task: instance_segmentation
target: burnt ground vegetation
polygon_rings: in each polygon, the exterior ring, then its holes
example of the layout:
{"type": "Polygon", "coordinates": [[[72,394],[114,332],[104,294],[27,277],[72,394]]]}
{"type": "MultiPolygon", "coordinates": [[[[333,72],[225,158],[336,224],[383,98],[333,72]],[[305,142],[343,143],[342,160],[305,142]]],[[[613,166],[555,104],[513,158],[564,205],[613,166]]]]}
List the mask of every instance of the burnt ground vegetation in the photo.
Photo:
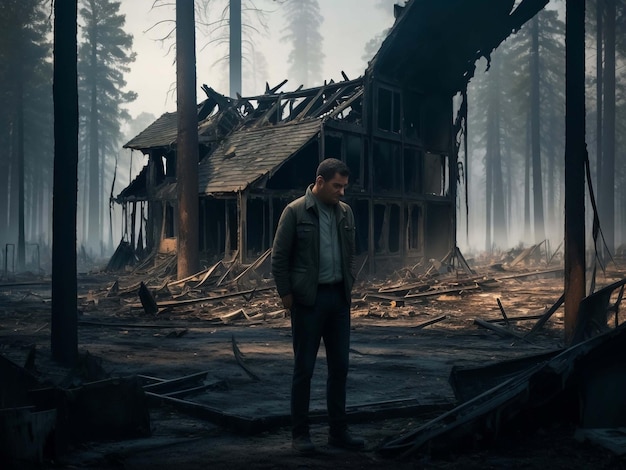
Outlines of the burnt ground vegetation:
{"type": "MultiPolygon", "coordinates": [[[[475,443],[461,448],[420,449],[405,456],[387,456],[380,452],[385,443],[428,422],[458,403],[449,379],[452,367],[469,368],[552,351],[563,347],[563,308],[559,308],[539,330],[521,340],[563,292],[562,271],[556,266],[532,263],[514,266],[491,262],[464,273],[439,265],[421,269],[400,269],[380,277],[363,276],[355,288],[353,300],[351,366],[347,389],[352,431],[367,438],[366,451],[354,453],[328,447],[324,419],[325,360],[322,346],[312,386],[313,438],[319,452],[305,458],[292,452],[287,418],[292,361],[289,316],[281,306],[261,263],[248,271],[211,266],[194,278],[180,284],[173,279],[171,258],[162,257],[119,274],[94,270],[79,277],[79,362],[75,368],[61,367],[50,359],[50,284],[32,277],[4,281],[0,294],[0,355],[31,372],[44,385],[70,389],[117,377],[141,377],[142,384],[204,373],[183,400],[229,415],[267,423],[248,430],[160,400],[150,399],[149,435],[127,439],[95,439],[72,443],[62,455],[44,458],[43,466],[54,468],[236,468],[274,469],[291,468],[430,468],[434,469],[543,468],[625,468],[624,461],[603,447],[576,438],[576,418],[550,420],[502,432],[495,441],[475,443]],[[158,305],[158,313],[147,313],[138,296],[138,289],[143,281],[158,305]],[[507,330],[511,335],[476,324],[477,319],[507,330]],[[503,309],[510,322],[503,323],[503,309]]],[[[623,276],[613,271],[597,282],[604,285],[623,276]]]]}

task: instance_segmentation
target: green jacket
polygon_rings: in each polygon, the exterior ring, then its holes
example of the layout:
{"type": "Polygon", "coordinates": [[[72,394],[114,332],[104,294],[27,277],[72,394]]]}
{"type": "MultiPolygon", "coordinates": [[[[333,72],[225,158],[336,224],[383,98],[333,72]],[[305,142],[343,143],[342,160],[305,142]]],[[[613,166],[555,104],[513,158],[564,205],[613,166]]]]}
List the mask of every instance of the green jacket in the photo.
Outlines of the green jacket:
{"type": "MultiPolygon", "coordinates": [[[[305,195],[291,202],[284,210],[280,218],[275,234],[272,251],[272,271],[280,298],[292,293],[296,303],[312,307],[316,299],[319,270],[319,216],[315,198],[309,186],[305,195]]],[[[340,202],[335,208],[342,261],[342,274],[344,282],[346,299],[350,302],[354,280],[355,228],[353,212],[348,204],[340,202]]]]}

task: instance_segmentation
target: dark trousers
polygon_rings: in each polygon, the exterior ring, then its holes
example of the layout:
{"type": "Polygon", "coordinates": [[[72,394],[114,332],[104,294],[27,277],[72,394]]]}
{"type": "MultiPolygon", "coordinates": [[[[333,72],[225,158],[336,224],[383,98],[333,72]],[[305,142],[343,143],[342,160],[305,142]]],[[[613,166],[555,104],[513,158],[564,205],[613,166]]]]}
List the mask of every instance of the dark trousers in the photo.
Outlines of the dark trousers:
{"type": "Polygon", "coordinates": [[[292,307],[291,320],[295,365],[292,382],[291,400],[292,431],[294,436],[307,435],[309,431],[308,414],[309,416],[310,386],[320,342],[323,337],[326,352],[328,373],[326,390],[327,408],[331,433],[339,433],[347,428],[345,408],[346,398],[346,382],[349,360],[350,326],[350,305],[345,296],[343,283],[330,286],[319,285],[315,305],[311,307],[296,304],[292,307]]]}

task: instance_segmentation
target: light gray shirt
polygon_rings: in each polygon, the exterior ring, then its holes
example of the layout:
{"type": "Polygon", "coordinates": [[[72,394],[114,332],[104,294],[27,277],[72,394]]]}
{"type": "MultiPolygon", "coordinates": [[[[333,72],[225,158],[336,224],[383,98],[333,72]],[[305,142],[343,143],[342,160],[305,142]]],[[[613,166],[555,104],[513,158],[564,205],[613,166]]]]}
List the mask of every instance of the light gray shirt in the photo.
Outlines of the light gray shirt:
{"type": "Polygon", "coordinates": [[[339,243],[335,206],[329,206],[317,200],[317,205],[319,216],[320,254],[319,274],[318,283],[323,284],[332,284],[342,281],[340,241],[339,243]]]}

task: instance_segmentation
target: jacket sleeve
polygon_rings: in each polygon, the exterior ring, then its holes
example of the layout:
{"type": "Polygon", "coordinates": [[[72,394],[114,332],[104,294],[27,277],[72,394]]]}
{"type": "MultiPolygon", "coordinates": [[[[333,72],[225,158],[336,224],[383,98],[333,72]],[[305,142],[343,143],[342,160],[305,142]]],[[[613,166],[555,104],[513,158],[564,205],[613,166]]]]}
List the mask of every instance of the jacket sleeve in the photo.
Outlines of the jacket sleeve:
{"type": "Polygon", "coordinates": [[[356,241],[355,237],[356,227],[353,212],[350,206],[348,206],[347,211],[351,227],[355,227],[354,228],[351,233],[352,238],[349,242],[349,246],[351,247],[349,255],[349,269],[352,274],[356,279],[356,254],[355,256],[356,241]]]}
{"type": "Polygon", "coordinates": [[[283,297],[291,293],[290,270],[290,262],[294,245],[296,222],[295,212],[291,206],[287,206],[281,215],[275,234],[272,248],[271,267],[279,296],[283,297]]]}

